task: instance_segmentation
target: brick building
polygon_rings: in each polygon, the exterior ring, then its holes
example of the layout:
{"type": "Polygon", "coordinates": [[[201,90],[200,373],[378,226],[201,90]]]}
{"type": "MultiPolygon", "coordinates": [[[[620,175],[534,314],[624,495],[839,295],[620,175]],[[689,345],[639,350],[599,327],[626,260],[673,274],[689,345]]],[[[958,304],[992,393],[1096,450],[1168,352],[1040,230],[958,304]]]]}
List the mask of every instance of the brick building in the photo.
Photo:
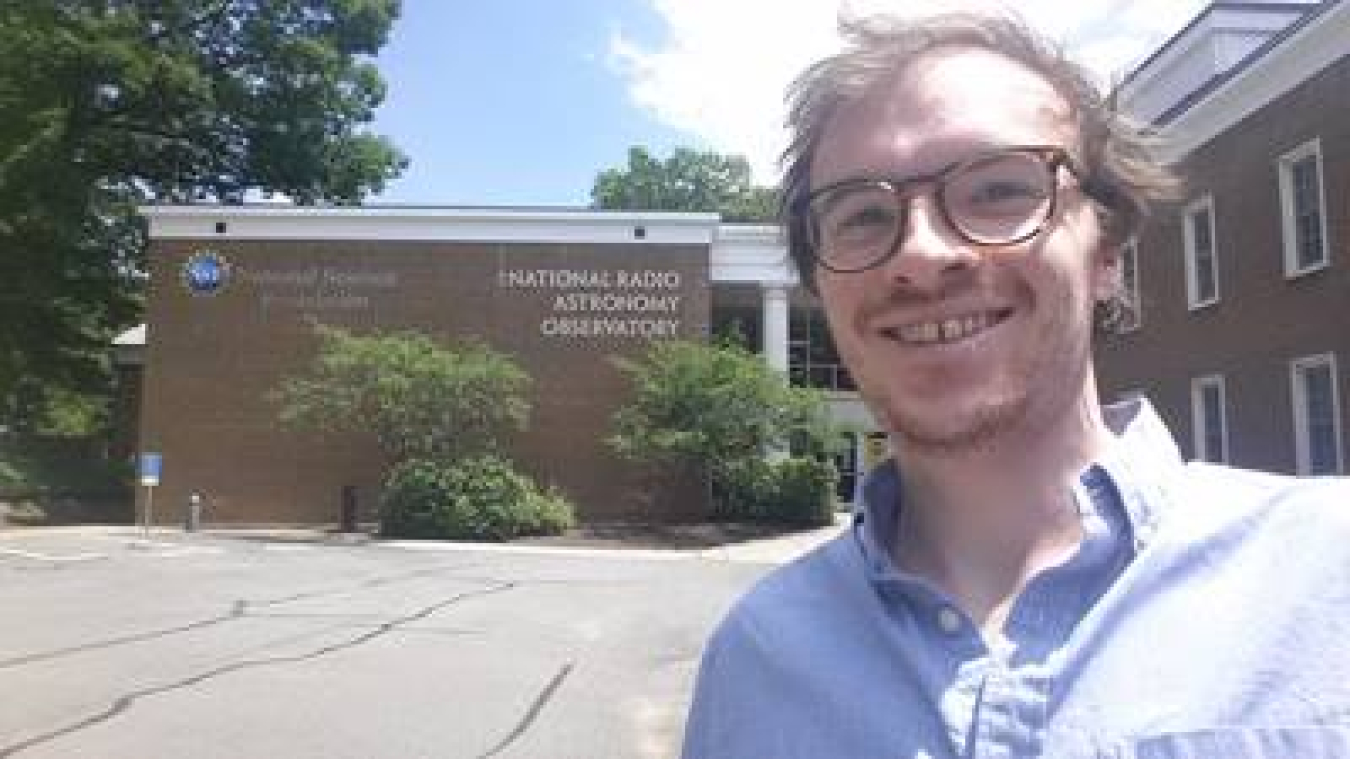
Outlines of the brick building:
{"type": "Polygon", "coordinates": [[[1139,319],[1127,332],[1098,342],[1098,366],[1106,398],[1142,392],[1154,399],[1188,453],[1198,458],[1275,471],[1306,474],[1345,473],[1347,371],[1350,367],[1350,75],[1350,1],[1213,4],[1126,79],[1117,92],[1123,107],[1159,127],[1171,160],[1187,182],[1183,201],[1157,215],[1126,255],[1125,279],[1139,306],[1139,319]]]}
{"type": "MultiPolygon", "coordinates": [[[[129,381],[125,408],[140,415],[132,449],[163,454],[163,481],[155,496],[157,521],[179,522],[189,493],[200,492],[207,498],[206,521],[226,523],[320,523],[337,521],[343,487],[356,486],[363,518],[374,518],[383,465],[369,439],[323,439],[280,428],[269,393],[285,375],[305,366],[314,354],[313,320],[354,330],[418,330],[445,340],[473,336],[511,355],[534,377],[531,429],[517,442],[515,455],[539,481],[559,486],[575,501],[584,519],[682,520],[703,515],[704,493],[676,473],[656,476],[615,459],[602,442],[626,388],[610,357],[638,355],[652,339],[701,338],[731,322],[762,348],[766,362],[798,381],[826,388],[835,417],[868,430],[870,422],[824,335],[821,319],[797,283],[775,227],[721,224],[716,215],[562,210],[375,207],[310,209],[270,206],[192,206],[143,208],[150,225],[150,285],[144,333],[127,335],[118,349],[129,381]]],[[[865,440],[859,439],[840,462],[850,478],[865,440]]]]}

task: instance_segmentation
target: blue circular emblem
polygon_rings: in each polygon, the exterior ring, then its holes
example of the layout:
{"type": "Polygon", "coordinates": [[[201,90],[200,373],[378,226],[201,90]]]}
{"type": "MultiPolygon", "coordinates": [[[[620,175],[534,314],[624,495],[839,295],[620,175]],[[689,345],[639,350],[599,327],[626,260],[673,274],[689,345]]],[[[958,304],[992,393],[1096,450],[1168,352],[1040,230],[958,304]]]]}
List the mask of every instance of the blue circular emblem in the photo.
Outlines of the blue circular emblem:
{"type": "Polygon", "coordinates": [[[197,252],[190,256],[183,266],[182,275],[185,286],[193,295],[215,295],[222,291],[228,282],[231,264],[221,255],[213,251],[206,250],[197,252]]]}

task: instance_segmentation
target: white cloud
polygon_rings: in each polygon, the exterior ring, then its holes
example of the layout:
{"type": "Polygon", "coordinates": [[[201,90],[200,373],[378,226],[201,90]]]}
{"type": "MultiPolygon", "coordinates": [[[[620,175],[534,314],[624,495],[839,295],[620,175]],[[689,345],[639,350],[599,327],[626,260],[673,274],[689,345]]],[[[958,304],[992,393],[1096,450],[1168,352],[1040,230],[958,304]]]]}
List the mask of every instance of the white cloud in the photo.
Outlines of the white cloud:
{"type": "MultiPolygon", "coordinates": [[[[791,80],[808,64],[837,48],[836,23],[839,12],[863,13],[883,11],[913,15],[960,7],[1000,5],[996,0],[668,0],[648,0],[666,25],[666,37],[656,46],[642,46],[619,31],[610,38],[610,62],[625,76],[632,101],[664,123],[694,134],[714,150],[748,156],[759,181],[769,183],[777,179],[776,159],[785,142],[783,93],[791,80]]],[[[1105,81],[1140,60],[1187,22],[1207,0],[1023,0],[1015,7],[1032,25],[1063,41],[1105,81]]]]}
{"type": "Polygon", "coordinates": [[[631,99],[664,123],[699,136],[716,150],[749,156],[761,180],[767,181],[785,138],[782,126],[784,90],[805,64],[828,53],[835,46],[835,8],[820,2],[785,3],[780,0],[651,0],[667,26],[668,36],[658,48],[644,49],[617,31],[611,41],[611,59],[627,77],[631,99]]]}

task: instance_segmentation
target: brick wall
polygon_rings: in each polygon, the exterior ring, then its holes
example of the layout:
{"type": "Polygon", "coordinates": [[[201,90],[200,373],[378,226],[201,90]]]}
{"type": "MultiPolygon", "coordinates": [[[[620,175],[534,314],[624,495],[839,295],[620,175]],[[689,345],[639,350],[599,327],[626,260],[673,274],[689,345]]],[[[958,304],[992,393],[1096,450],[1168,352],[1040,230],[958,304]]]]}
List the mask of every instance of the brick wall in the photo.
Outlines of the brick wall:
{"type": "MultiPolygon", "coordinates": [[[[705,512],[701,492],[684,478],[653,476],[615,460],[603,446],[611,415],[627,391],[609,357],[640,354],[649,338],[617,335],[583,336],[563,333],[595,328],[595,319],[619,319],[634,331],[650,330],[679,337],[703,337],[708,325],[708,249],[700,245],[545,245],[429,242],[161,240],[153,242],[140,449],[164,453],[164,480],[154,499],[163,521],[178,521],[188,493],[199,490],[208,498],[207,522],[308,523],[337,521],[342,485],[358,485],[364,518],[374,518],[383,463],[369,438],[325,439],[279,428],[268,394],[283,376],[306,365],[316,344],[309,323],[316,320],[357,331],[415,329],[446,340],[473,335],[514,356],[535,379],[532,426],[515,447],[521,464],[541,481],[559,486],[573,499],[584,519],[683,519],[705,512]],[[226,286],[215,295],[191,294],[182,279],[182,267],[191,255],[213,250],[231,264],[226,286]],[[599,280],[565,288],[531,283],[526,273],[542,271],[608,272],[599,280]],[[604,311],[606,305],[650,306],[639,311],[604,311]],[[620,301],[603,296],[645,295],[649,299],[620,301]]],[[[601,330],[624,330],[606,322],[601,330]]]]}

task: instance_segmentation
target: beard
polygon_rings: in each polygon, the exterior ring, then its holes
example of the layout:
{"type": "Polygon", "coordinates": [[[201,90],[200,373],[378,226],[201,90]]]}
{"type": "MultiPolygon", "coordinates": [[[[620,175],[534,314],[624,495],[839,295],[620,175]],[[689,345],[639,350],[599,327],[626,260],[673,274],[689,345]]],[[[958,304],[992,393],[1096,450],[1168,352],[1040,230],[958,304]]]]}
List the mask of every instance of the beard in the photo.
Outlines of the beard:
{"type": "MultiPolygon", "coordinates": [[[[863,393],[869,407],[879,411],[880,420],[899,446],[918,455],[956,457],[989,452],[996,449],[1010,450],[1017,446],[1035,447],[1041,437],[1058,434],[1055,428],[1072,413],[1072,408],[1079,400],[1090,368],[1081,351],[1066,345],[1062,350],[1041,352],[1030,364],[1018,367],[979,397],[964,403],[945,404],[937,398],[926,404],[911,397],[908,403],[883,391],[878,397],[863,393]],[[943,407],[936,416],[935,405],[943,407]]],[[[967,392],[981,392],[975,388],[967,388],[967,392]]]]}
{"type": "Polygon", "coordinates": [[[927,456],[961,456],[987,451],[997,443],[1009,439],[1015,431],[1022,427],[1029,416],[1030,399],[1024,395],[996,402],[981,403],[977,408],[962,413],[958,419],[949,418],[936,423],[919,415],[888,404],[885,414],[886,427],[901,446],[915,453],[927,456]]]}

